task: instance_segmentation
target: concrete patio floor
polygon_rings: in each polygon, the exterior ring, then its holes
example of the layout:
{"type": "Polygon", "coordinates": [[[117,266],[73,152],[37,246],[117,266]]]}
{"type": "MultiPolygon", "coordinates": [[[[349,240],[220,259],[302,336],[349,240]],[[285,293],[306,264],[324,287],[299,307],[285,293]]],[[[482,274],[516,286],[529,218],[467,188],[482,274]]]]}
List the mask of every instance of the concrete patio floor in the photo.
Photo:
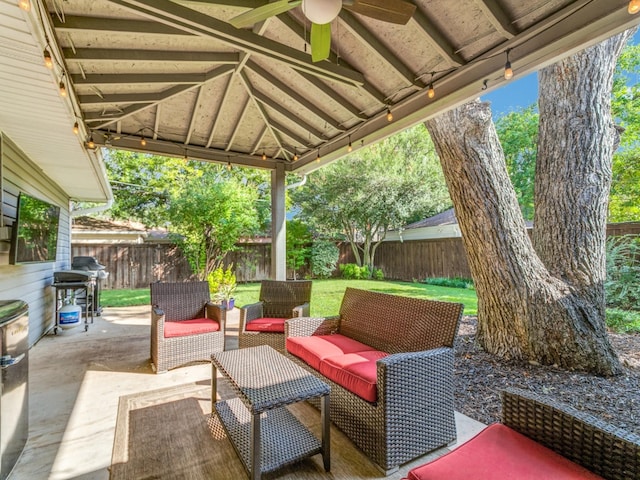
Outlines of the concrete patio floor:
{"type": "MultiPolygon", "coordinates": [[[[47,334],[30,351],[30,379],[29,438],[25,450],[8,480],[79,479],[108,480],[119,399],[121,396],[211,379],[211,365],[206,363],[174,369],[165,374],[157,375],[152,372],[149,360],[149,306],[122,308],[106,308],[85,333],[82,327],[47,334]]],[[[456,414],[456,419],[459,444],[475,434],[485,426],[461,414],[456,414]]],[[[228,315],[226,349],[237,348],[237,338],[239,314],[237,309],[228,315]]]]}

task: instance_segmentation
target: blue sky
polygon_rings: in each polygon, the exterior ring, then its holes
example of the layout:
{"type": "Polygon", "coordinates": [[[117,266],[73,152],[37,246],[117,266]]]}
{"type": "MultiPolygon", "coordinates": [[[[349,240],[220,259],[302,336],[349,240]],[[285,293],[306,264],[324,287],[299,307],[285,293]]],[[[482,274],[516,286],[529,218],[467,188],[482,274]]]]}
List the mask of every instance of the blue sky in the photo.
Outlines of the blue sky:
{"type": "MultiPolygon", "coordinates": [[[[537,101],[538,91],[537,74],[535,72],[521,78],[517,78],[517,71],[513,81],[498,89],[480,97],[484,101],[490,101],[494,120],[503,115],[519,109],[525,108],[531,105],[537,101]]],[[[636,44],[640,43],[640,31],[631,39],[631,44],[636,44]]]]}

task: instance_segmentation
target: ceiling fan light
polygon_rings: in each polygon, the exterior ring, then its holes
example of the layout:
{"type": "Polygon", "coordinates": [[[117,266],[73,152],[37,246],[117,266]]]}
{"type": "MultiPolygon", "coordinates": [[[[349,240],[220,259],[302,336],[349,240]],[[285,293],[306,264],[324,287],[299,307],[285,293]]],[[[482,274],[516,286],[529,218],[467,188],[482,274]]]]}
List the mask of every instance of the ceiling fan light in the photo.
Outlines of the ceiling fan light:
{"type": "Polygon", "coordinates": [[[342,0],[302,0],[302,11],[307,19],[314,23],[322,25],[332,22],[338,15],[342,6],[342,0]]]}
{"type": "Polygon", "coordinates": [[[631,14],[635,14],[639,12],[640,10],[640,0],[630,0],[629,4],[628,5],[628,13],[631,14]]]}

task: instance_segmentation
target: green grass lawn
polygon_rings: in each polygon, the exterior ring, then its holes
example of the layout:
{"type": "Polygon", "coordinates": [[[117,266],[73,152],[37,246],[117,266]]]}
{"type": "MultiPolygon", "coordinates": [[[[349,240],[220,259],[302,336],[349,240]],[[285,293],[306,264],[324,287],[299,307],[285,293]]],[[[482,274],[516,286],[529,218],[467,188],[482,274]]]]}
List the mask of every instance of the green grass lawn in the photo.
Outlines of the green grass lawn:
{"type": "MultiPolygon", "coordinates": [[[[328,280],[314,280],[312,289],[311,316],[328,316],[338,314],[341,301],[346,287],[350,287],[412,297],[463,303],[465,307],[464,313],[473,315],[477,314],[477,299],[475,290],[435,286],[418,283],[366,280],[353,280],[332,279],[328,280]]],[[[101,296],[101,304],[106,307],[117,307],[150,304],[149,289],[137,289],[133,290],[103,290],[101,296]]],[[[235,306],[242,306],[258,301],[260,283],[255,283],[239,284],[235,296],[235,306]]]]}

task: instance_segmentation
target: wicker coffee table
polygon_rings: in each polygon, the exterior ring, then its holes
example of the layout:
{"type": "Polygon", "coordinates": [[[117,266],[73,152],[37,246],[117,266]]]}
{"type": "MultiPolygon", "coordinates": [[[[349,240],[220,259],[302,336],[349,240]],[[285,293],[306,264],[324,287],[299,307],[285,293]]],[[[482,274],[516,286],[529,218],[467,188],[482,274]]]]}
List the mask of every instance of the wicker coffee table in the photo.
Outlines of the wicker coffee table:
{"type": "Polygon", "coordinates": [[[330,449],[329,386],[301,368],[268,345],[221,352],[212,355],[212,413],[216,413],[251,479],[259,479],[263,473],[270,472],[283,466],[318,453],[322,454],[325,472],[330,470],[330,449]],[[318,439],[284,406],[316,397],[320,397],[321,409],[322,439],[318,439]],[[227,378],[237,395],[234,399],[216,402],[217,384],[217,371],[227,378]]]}

